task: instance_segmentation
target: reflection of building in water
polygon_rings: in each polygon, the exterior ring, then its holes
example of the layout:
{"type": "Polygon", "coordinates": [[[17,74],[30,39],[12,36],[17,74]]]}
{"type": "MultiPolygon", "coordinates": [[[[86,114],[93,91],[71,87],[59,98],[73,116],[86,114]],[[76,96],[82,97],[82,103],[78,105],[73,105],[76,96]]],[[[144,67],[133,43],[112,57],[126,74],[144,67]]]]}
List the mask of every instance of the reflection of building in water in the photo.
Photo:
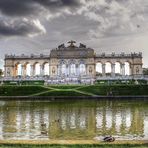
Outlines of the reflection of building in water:
{"type": "Polygon", "coordinates": [[[5,106],[1,107],[0,112],[0,118],[1,128],[0,137],[7,138],[12,138],[17,135],[17,138],[27,138],[25,139],[35,138],[40,135],[41,136],[45,136],[46,131],[50,139],[91,139],[96,136],[103,135],[109,135],[109,134],[122,136],[131,135],[141,136],[145,133],[144,129],[146,130],[144,127],[145,118],[144,113],[144,109],[141,107],[134,107],[130,108],[126,103],[127,106],[118,107],[113,104],[109,107],[106,105],[102,106],[102,104],[98,105],[95,107],[85,107],[68,106],[64,105],[59,107],[57,106],[50,106],[46,103],[42,104],[42,108],[36,104],[36,106],[32,106],[27,103],[27,105],[23,107],[22,103],[20,107],[9,107],[9,110],[7,110],[7,106],[11,106],[11,103],[6,103],[5,106]]]}
{"type": "Polygon", "coordinates": [[[106,53],[99,54],[95,54],[95,50],[91,48],[87,48],[86,45],[81,44],[81,42],[79,46],[74,45],[75,41],[69,41],[70,45],[66,47],[64,44],[61,45],[57,48],[50,51],[49,55],[42,55],[44,54],[36,55],[32,54],[28,56],[23,54],[21,56],[11,55],[5,55],[5,78],[17,78],[30,79],[40,78],[41,79],[48,78],[48,80],[63,80],[66,82],[72,80],[79,80],[81,79],[88,80],[96,78],[108,78],[110,77],[115,78],[115,76],[124,78],[125,77],[130,78],[129,75],[134,76],[141,77],[142,73],[142,53],[135,53],[127,54],[123,53],[119,54],[111,53],[113,54],[104,54],[106,53]]]}
{"type": "MultiPolygon", "coordinates": [[[[6,138],[8,136],[11,138],[13,138],[14,133],[18,132],[17,131],[17,127],[16,116],[16,111],[11,109],[9,106],[7,106],[2,110],[0,112],[1,112],[0,114],[2,114],[2,117],[0,122],[3,124],[0,125],[2,128],[2,133],[6,133],[5,134],[1,136],[4,138],[6,138]],[[10,123],[12,125],[10,125],[6,123],[10,123]],[[12,134],[9,134],[10,133],[12,134]]],[[[15,105],[15,102],[11,102],[11,105],[15,105]]]]}

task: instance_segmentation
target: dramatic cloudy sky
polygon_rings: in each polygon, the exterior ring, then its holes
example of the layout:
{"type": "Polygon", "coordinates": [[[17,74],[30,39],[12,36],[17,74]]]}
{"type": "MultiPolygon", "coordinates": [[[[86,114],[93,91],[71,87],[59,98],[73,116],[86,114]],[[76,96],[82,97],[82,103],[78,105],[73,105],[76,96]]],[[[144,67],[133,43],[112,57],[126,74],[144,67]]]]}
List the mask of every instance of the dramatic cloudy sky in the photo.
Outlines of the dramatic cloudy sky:
{"type": "Polygon", "coordinates": [[[124,52],[130,53],[131,52],[142,52],[144,59],[144,67],[148,67],[148,0],[0,0],[0,67],[4,66],[3,65],[4,54],[32,54],[30,53],[38,54],[42,53],[49,54],[51,48],[56,48],[60,43],[65,43],[69,40],[73,39],[79,43],[83,43],[90,47],[94,48],[97,53],[108,52],[106,53],[117,52],[117,53],[124,52]]]}

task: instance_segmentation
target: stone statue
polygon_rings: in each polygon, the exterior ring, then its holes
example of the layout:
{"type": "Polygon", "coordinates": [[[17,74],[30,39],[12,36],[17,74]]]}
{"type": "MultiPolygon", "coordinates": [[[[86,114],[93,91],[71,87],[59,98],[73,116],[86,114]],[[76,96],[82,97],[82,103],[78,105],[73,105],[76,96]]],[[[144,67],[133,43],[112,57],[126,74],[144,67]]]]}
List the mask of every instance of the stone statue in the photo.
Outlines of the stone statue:
{"type": "Polygon", "coordinates": [[[72,40],[67,43],[70,43],[69,47],[75,47],[74,43],[76,43],[76,42],[72,40]]]}
{"type": "Polygon", "coordinates": [[[139,74],[139,69],[140,68],[136,67],[136,74],[139,74]]]}
{"type": "Polygon", "coordinates": [[[64,42],[63,44],[59,45],[58,48],[65,48],[64,42]]]}
{"type": "Polygon", "coordinates": [[[80,44],[79,48],[86,48],[86,45],[85,45],[81,43],[80,44]]]}
{"type": "Polygon", "coordinates": [[[92,73],[92,67],[89,67],[89,73],[92,73]]]}
{"type": "Polygon", "coordinates": [[[55,67],[52,68],[52,73],[55,74],[55,67]]]}

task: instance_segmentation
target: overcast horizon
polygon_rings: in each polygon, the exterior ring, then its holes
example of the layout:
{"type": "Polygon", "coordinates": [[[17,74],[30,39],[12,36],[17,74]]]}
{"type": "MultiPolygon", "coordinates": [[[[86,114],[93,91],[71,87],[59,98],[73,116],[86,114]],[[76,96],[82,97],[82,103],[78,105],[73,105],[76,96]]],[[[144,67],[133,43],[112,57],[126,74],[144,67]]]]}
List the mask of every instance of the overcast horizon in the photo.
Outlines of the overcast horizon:
{"type": "Polygon", "coordinates": [[[143,67],[148,67],[148,25],[148,0],[0,0],[0,68],[2,68],[4,63],[4,54],[14,54],[19,55],[24,54],[28,55],[32,54],[49,54],[51,49],[55,48],[59,45],[63,43],[67,44],[67,41],[71,40],[75,40],[77,44],[81,43],[86,44],[86,46],[94,49],[96,53],[103,53],[101,52],[112,53],[112,52],[119,53],[124,52],[128,54],[132,52],[143,52],[143,67]]]}

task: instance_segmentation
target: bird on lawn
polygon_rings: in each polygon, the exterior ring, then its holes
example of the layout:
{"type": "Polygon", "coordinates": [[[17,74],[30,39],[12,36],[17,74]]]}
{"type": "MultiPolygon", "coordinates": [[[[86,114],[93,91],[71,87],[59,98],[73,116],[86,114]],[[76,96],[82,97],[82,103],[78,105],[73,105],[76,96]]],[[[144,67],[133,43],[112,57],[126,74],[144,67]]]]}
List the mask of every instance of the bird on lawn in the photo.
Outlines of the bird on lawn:
{"type": "Polygon", "coordinates": [[[115,138],[111,136],[107,136],[103,138],[103,141],[107,142],[111,142],[115,141],[115,138]]]}

